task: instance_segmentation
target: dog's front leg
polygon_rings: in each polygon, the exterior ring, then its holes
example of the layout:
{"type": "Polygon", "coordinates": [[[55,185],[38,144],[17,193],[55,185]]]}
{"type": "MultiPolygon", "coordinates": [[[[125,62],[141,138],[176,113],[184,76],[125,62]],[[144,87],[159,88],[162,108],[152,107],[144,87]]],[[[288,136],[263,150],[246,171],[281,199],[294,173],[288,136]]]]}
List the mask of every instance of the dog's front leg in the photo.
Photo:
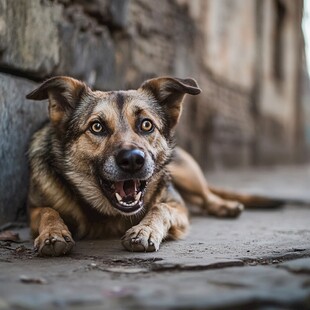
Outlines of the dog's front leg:
{"type": "Polygon", "coordinates": [[[42,208],[31,208],[30,211],[31,229],[34,236],[38,235],[34,242],[34,247],[38,254],[42,256],[58,256],[66,254],[70,252],[74,244],[71,234],[68,228],[62,219],[57,211],[51,208],[44,207],[42,208]]]}
{"type": "Polygon", "coordinates": [[[189,227],[188,212],[183,203],[178,201],[168,201],[170,202],[156,204],[152,207],[142,221],[137,225],[129,229],[122,238],[122,244],[128,251],[143,252],[148,252],[157,251],[163,239],[167,238],[178,239],[185,235],[189,227]]]}

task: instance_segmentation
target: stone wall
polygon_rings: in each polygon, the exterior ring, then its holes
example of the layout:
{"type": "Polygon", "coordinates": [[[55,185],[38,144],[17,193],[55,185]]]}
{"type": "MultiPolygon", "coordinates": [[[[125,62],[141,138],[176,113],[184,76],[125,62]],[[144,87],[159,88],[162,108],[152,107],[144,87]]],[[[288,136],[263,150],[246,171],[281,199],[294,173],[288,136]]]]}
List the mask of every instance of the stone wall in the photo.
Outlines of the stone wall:
{"type": "Polygon", "coordinates": [[[28,143],[34,131],[40,127],[47,118],[47,105],[41,102],[25,101],[25,95],[33,89],[36,84],[30,81],[4,74],[0,74],[0,161],[1,165],[0,176],[0,224],[8,220],[15,220],[20,215],[25,213],[25,208],[28,185],[28,173],[26,157],[28,143]]]}
{"type": "Polygon", "coordinates": [[[257,123],[256,122],[257,129],[256,148],[258,152],[257,160],[261,163],[290,162],[294,161],[299,157],[303,149],[304,137],[300,137],[305,125],[302,120],[301,91],[302,67],[303,63],[302,59],[303,51],[301,47],[301,42],[302,38],[301,27],[302,12],[300,1],[293,2],[289,0],[266,1],[258,2],[258,12],[261,22],[258,26],[259,38],[257,47],[259,51],[256,70],[257,76],[256,84],[255,103],[257,123]]]}
{"type": "Polygon", "coordinates": [[[53,75],[69,75],[85,81],[94,88],[103,90],[137,88],[144,79],[160,75],[191,76],[197,79],[203,91],[199,97],[185,99],[184,111],[178,131],[178,143],[192,153],[204,169],[245,166],[279,162],[295,162],[302,147],[304,122],[300,121],[302,113],[298,88],[301,69],[302,36],[300,26],[303,0],[160,0],[0,0],[0,158],[1,162],[0,179],[0,223],[17,219],[25,204],[27,188],[27,174],[26,147],[31,135],[47,117],[45,103],[31,103],[24,100],[25,94],[39,82],[53,75]]]}

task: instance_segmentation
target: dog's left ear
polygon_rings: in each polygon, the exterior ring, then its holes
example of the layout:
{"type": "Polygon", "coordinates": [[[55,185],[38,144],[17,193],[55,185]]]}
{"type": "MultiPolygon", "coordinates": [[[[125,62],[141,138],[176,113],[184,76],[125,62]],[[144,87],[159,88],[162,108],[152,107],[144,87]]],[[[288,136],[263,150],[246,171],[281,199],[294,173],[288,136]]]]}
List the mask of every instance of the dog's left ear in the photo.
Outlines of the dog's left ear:
{"type": "Polygon", "coordinates": [[[26,96],[27,99],[38,100],[42,100],[49,99],[49,113],[50,119],[54,125],[59,125],[64,123],[70,113],[75,107],[81,95],[88,87],[82,82],[77,80],[70,77],[62,76],[58,76],[49,79],[42,84],[26,96]]]}
{"type": "Polygon", "coordinates": [[[195,80],[190,78],[184,79],[175,78],[169,77],[159,77],[161,78],[156,78],[145,81],[141,86],[140,89],[149,93],[158,101],[159,105],[163,107],[168,119],[169,127],[172,128],[176,125],[180,116],[182,108],[182,103],[183,99],[186,94],[197,95],[201,93],[201,90],[195,80]]]}

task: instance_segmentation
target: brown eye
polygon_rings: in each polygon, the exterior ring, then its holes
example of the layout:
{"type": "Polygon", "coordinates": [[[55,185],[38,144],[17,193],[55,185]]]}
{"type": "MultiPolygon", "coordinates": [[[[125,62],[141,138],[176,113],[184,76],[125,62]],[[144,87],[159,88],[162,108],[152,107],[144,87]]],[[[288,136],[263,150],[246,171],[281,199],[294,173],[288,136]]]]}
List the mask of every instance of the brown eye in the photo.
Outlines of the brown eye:
{"type": "Polygon", "coordinates": [[[148,119],[146,119],[142,121],[141,126],[141,130],[145,132],[151,132],[153,130],[154,126],[152,122],[148,119]]]}
{"type": "Polygon", "coordinates": [[[94,122],[91,126],[91,131],[96,134],[96,133],[100,133],[103,132],[103,125],[102,127],[101,123],[97,122],[94,122]]]}

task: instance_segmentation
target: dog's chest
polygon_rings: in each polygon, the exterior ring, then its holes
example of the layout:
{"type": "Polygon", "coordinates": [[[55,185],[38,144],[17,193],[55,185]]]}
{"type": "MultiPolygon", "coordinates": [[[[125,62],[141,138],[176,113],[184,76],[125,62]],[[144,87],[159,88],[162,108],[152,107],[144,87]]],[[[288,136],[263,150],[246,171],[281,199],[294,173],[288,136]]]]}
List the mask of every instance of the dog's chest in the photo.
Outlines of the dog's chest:
{"type": "Polygon", "coordinates": [[[63,215],[63,217],[73,235],[78,239],[103,239],[123,236],[128,229],[135,225],[139,223],[139,219],[135,218],[119,216],[112,216],[101,214],[92,208],[88,207],[81,207],[79,213],[83,214],[83,218],[76,219],[71,215],[67,216],[63,215]]]}

